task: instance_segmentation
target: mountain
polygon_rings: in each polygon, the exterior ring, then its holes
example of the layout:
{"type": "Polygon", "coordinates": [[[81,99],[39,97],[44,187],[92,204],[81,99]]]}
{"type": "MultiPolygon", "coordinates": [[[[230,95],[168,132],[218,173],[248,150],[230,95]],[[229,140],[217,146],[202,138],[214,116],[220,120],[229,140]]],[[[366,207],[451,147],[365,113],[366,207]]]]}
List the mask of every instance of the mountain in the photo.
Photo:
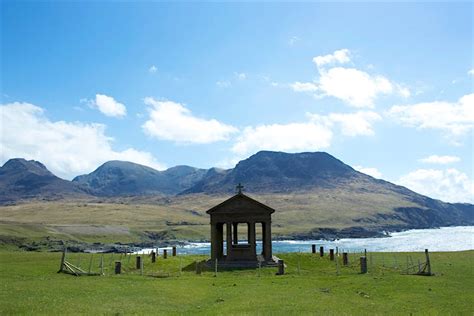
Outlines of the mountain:
{"type": "Polygon", "coordinates": [[[47,200],[55,200],[63,198],[79,197],[83,197],[87,196],[87,192],[75,184],[60,178],[51,173],[42,163],[32,160],[27,160],[20,158],[16,158],[8,160],[0,169],[0,204],[8,204],[21,199],[35,198],[39,198],[47,200]]]}
{"type": "Polygon", "coordinates": [[[90,174],[79,176],[73,179],[73,183],[89,190],[94,194],[100,196],[119,196],[142,195],[158,194],[167,195],[173,195],[182,191],[193,185],[202,178],[206,171],[188,166],[177,166],[161,172],[152,168],[131,162],[121,161],[109,161],[102,165],[90,174]]]}
{"type": "Polygon", "coordinates": [[[211,175],[207,175],[193,187],[192,187],[182,193],[230,193],[235,191],[235,184],[240,183],[244,184],[247,192],[291,192],[304,190],[316,187],[336,188],[341,181],[349,181],[353,178],[361,177],[363,175],[334,157],[324,152],[290,154],[282,152],[261,151],[247,159],[240,161],[234,169],[218,172],[214,171],[211,175]]]}

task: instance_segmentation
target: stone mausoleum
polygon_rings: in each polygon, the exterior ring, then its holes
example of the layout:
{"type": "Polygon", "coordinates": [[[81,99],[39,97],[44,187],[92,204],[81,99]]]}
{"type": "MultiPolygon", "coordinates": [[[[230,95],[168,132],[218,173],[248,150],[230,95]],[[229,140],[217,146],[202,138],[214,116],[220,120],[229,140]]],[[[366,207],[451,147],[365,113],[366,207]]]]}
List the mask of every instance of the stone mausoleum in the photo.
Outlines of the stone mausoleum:
{"type": "Polygon", "coordinates": [[[272,265],[276,264],[272,254],[271,215],[275,210],[270,207],[259,202],[242,193],[243,186],[237,185],[237,194],[207,211],[210,216],[211,234],[211,264],[217,259],[219,265],[226,266],[256,266],[260,263],[262,265],[272,265]],[[262,247],[261,253],[257,253],[257,246],[256,229],[257,225],[261,225],[262,247]],[[239,242],[239,236],[242,237],[242,233],[239,234],[239,228],[248,233],[239,242]]]}

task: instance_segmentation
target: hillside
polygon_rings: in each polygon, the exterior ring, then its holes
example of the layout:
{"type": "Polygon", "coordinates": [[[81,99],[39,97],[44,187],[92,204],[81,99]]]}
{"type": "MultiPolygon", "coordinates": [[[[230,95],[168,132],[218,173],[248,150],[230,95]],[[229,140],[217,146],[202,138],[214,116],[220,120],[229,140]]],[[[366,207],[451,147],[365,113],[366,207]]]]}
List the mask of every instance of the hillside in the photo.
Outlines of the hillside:
{"type": "Polygon", "coordinates": [[[61,179],[50,172],[42,163],[32,160],[27,160],[20,158],[17,158],[8,160],[0,169],[0,205],[14,203],[20,200],[33,198],[45,200],[56,200],[68,198],[80,198],[87,197],[87,191],[75,184],[69,181],[61,179]]]}
{"type": "Polygon", "coordinates": [[[7,162],[0,170],[0,182],[3,201],[17,205],[1,207],[0,216],[0,241],[14,239],[17,243],[24,238],[43,240],[47,237],[89,242],[103,242],[152,243],[157,240],[172,239],[205,240],[209,238],[208,217],[204,211],[230,197],[234,193],[236,183],[243,183],[245,193],[276,209],[273,219],[273,231],[276,238],[329,238],[378,236],[383,231],[474,224],[474,208],[473,204],[447,203],[418,194],[406,188],[360,173],[327,153],[305,153],[291,154],[265,151],[256,154],[238,163],[235,168],[227,170],[212,168],[208,170],[184,166],[180,166],[161,171],[129,162],[113,161],[106,163],[90,174],[77,177],[71,182],[57,178],[40,163],[18,159],[7,162]],[[57,200],[48,203],[42,200],[57,200]]]}

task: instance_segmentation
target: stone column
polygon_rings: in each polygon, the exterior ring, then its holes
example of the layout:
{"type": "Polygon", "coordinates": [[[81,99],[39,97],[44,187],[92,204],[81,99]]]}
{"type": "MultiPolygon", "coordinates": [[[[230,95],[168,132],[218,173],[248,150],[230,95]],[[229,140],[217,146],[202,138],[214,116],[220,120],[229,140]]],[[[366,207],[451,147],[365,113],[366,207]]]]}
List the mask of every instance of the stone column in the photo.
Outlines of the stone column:
{"type": "Polygon", "coordinates": [[[232,234],[231,227],[232,229],[232,224],[231,222],[227,222],[226,224],[226,228],[227,252],[227,259],[231,256],[232,248],[232,234]]]}
{"type": "Polygon", "coordinates": [[[271,226],[271,220],[268,220],[264,222],[263,229],[263,248],[264,256],[265,260],[269,260],[268,261],[272,259],[272,247],[271,226]]]}
{"type": "Polygon", "coordinates": [[[254,223],[253,221],[248,223],[248,242],[254,254],[255,253],[256,255],[256,238],[255,221],[254,223]]]}
{"type": "Polygon", "coordinates": [[[211,259],[214,260],[217,258],[218,258],[218,250],[219,244],[218,246],[217,229],[217,224],[211,222],[211,259]]]}
{"type": "Polygon", "coordinates": [[[237,245],[238,243],[238,223],[232,223],[233,231],[233,244],[237,245]]]}

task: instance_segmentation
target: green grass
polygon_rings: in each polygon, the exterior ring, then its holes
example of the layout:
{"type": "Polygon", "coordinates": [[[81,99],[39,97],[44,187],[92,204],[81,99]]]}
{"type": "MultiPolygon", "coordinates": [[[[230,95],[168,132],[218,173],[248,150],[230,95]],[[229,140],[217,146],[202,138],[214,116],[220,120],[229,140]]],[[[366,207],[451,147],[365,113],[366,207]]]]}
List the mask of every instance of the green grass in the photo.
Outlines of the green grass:
{"type": "MultiPolygon", "coordinates": [[[[284,254],[278,255],[287,263],[286,276],[275,276],[276,268],[264,268],[260,270],[219,271],[216,278],[212,271],[206,271],[201,275],[194,274],[194,262],[206,258],[202,256],[181,256],[164,259],[159,257],[157,263],[151,264],[149,256],[145,257],[144,277],[133,266],[135,258],[121,257],[125,274],[113,276],[111,262],[120,259],[120,255],[104,255],[106,276],[85,276],[79,277],[56,273],[59,267],[61,253],[2,251],[0,255],[0,314],[155,314],[159,313],[186,314],[221,314],[225,313],[246,314],[302,314],[314,313],[335,314],[386,314],[390,315],[427,314],[457,314],[472,315],[474,298],[473,251],[431,254],[433,269],[436,275],[432,277],[402,275],[400,271],[409,255],[415,258],[423,258],[423,254],[386,254],[372,253],[372,270],[366,275],[359,274],[356,262],[359,254],[351,255],[351,267],[340,267],[340,273],[336,276],[336,265],[328,259],[309,254],[284,254]],[[180,273],[180,266],[184,268],[180,273]]],[[[68,260],[74,264],[78,263],[87,270],[92,255],[80,254],[68,254],[68,260]]],[[[101,255],[93,255],[92,270],[97,271],[101,255]]]]}

